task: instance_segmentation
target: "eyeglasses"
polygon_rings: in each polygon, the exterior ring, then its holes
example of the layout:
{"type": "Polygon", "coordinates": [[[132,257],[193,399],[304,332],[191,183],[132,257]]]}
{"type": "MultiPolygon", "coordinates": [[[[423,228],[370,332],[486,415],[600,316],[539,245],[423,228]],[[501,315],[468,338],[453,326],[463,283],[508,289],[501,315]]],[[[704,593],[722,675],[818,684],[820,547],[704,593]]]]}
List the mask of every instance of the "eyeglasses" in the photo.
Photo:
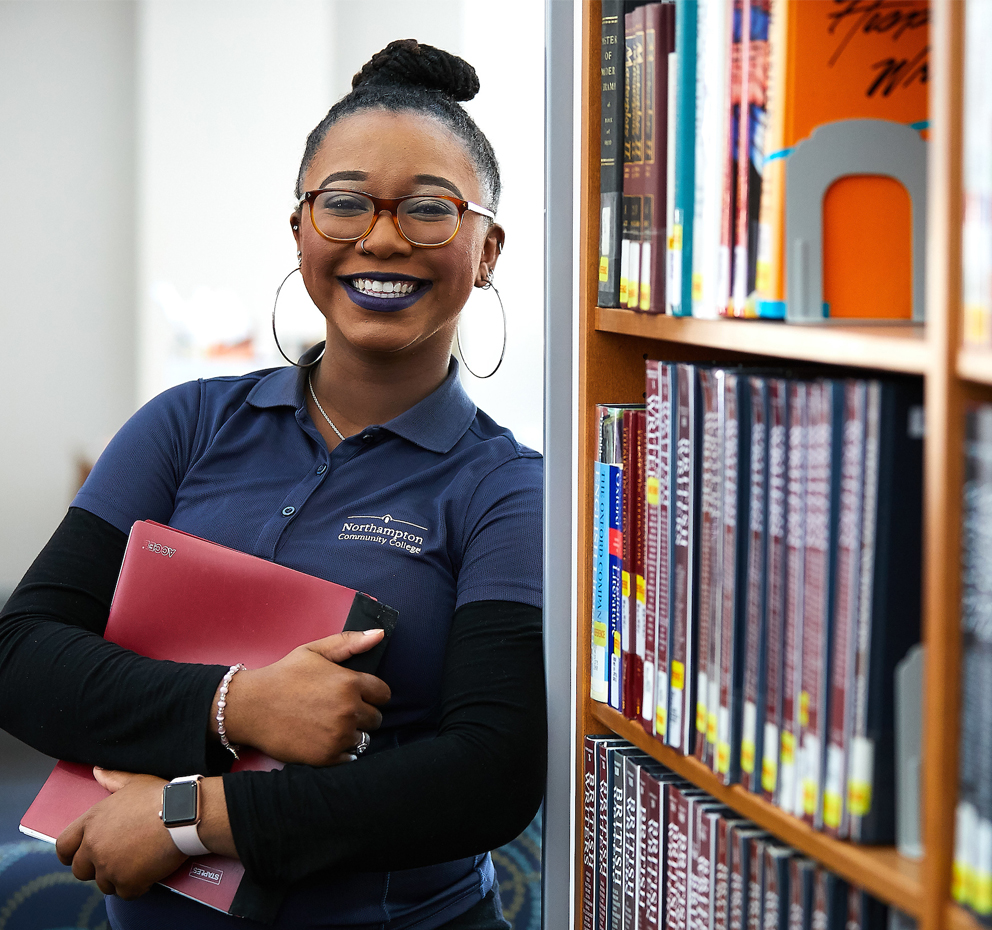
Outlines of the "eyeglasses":
{"type": "Polygon", "coordinates": [[[390,214],[399,233],[410,244],[423,248],[436,248],[447,244],[456,236],[465,212],[473,212],[494,220],[494,213],[474,203],[452,197],[437,195],[411,195],[395,199],[384,199],[353,191],[336,189],[321,189],[306,192],[299,204],[308,203],[313,228],[326,240],[342,242],[355,242],[369,235],[379,215],[384,211],[390,214]]]}

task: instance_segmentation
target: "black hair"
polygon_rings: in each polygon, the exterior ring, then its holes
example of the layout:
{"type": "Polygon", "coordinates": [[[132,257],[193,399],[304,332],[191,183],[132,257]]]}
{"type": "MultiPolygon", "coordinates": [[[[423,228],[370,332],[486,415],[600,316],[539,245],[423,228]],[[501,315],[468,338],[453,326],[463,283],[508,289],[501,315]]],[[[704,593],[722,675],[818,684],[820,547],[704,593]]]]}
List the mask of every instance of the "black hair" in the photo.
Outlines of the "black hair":
{"type": "Polygon", "coordinates": [[[329,130],[337,121],[356,112],[373,109],[423,113],[437,119],[463,142],[478,172],[483,189],[484,205],[495,213],[500,195],[499,167],[491,144],[459,102],[472,99],[481,87],[475,69],[460,57],[411,39],[393,41],[370,59],[353,78],[351,92],[334,104],[308,137],[296,184],[296,197],[302,197],[304,175],[329,130]]]}

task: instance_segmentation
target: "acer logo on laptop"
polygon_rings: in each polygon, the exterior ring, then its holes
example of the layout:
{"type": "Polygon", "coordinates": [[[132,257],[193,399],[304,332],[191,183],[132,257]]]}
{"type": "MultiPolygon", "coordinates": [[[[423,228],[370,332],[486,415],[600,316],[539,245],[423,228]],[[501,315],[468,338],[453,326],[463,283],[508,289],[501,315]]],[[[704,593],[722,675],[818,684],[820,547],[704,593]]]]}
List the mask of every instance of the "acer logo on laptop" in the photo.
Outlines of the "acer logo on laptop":
{"type": "Polygon", "coordinates": [[[219,885],[223,877],[223,870],[210,869],[196,863],[192,863],[188,876],[217,885],[219,885]]]}
{"type": "Polygon", "coordinates": [[[151,552],[161,554],[171,559],[177,550],[149,540],[146,540],[142,548],[151,552]]]}

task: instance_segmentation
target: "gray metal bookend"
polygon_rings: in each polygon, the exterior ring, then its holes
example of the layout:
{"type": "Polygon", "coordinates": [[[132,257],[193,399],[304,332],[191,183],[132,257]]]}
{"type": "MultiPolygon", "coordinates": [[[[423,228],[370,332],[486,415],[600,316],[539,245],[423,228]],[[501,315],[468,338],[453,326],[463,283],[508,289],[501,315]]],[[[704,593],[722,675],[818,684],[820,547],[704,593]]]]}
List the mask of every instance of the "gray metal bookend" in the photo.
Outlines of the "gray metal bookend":
{"type": "Polygon", "coordinates": [[[886,175],[902,183],[911,198],[912,224],[912,320],[924,321],[925,229],[927,187],[926,178],[927,145],[915,128],[891,121],[870,119],[851,119],[821,125],[807,138],[797,144],[787,160],[785,221],[787,322],[822,322],[826,317],[823,300],[822,239],[824,198],[831,185],[839,179],[854,175],[886,175]]]}

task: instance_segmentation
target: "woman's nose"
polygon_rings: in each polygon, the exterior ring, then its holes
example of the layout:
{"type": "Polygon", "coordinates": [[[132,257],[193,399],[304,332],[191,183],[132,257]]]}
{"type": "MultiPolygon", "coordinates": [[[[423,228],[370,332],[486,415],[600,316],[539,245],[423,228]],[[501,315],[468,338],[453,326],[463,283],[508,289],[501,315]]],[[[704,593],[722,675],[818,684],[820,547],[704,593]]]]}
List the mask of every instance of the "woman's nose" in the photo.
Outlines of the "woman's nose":
{"type": "Polygon", "coordinates": [[[412,250],[412,246],[400,233],[394,217],[388,210],[382,210],[377,215],[369,232],[355,247],[367,254],[373,254],[379,258],[385,258],[395,254],[409,254],[412,250]]]}

